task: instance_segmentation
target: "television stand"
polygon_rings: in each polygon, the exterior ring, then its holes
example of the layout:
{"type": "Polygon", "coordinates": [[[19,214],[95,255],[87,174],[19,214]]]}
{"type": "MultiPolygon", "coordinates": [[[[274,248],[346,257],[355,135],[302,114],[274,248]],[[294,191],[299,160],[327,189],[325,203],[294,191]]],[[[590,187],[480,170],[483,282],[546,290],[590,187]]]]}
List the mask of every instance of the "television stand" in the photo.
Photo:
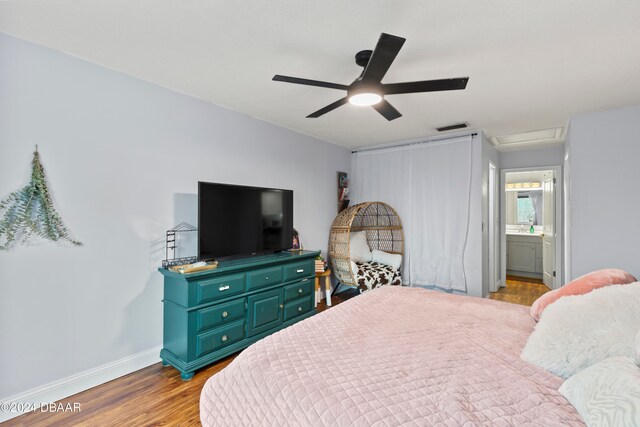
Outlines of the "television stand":
{"type": "Polygon", "coordinates": [[[189,274],[182,274],[163,268],[158,268],[164,277],[163,322],[163,347],[160,354],[164,367],[170,365],[180,371],[183,380],[191,379],[196,370],[241,350],[264,337],[315,314],[315,257],[319,255],[320,251],[304,251],[293,253],[285,251],[266,255],[259,255],[246,258],[220,261],[217,269],[189,274]]]}

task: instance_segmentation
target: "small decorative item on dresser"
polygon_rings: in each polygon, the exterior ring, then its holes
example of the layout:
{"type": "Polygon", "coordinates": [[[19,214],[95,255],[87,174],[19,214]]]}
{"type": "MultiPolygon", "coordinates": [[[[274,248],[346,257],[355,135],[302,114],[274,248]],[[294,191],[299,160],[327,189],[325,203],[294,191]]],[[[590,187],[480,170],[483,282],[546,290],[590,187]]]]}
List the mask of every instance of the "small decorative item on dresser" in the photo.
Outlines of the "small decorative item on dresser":
{"type": "Polygon", "coordinates": [[[188,265],[195,263],[199,261],[196,255],[177,257],[176,255],[180,245],[179,244],[178,235],[192,235],[197,239],[197,228],[192,225],[182,221],[181,223],[170,229],[166,233],[165,245],[166,257],[162,262],[162,268],[168,268],[176,266],[184,269],[188,265]]]}
{"type": "Polygon", "coordinates": [[[291,252],[302,252],[303,248],[300,242],[299,234],[298,233],[296,229],[294,227],[293,232],[292,247],[288,250],[291,252]]]}
{"type": "Polygon", "coordinates": [[[186,274],[209,270],[216,269],[218,265],[218,261],[211,261],[207,262],[203,261],[193,263],[173,266],[168,267],[169,270],[177,273],[186,274]]]}

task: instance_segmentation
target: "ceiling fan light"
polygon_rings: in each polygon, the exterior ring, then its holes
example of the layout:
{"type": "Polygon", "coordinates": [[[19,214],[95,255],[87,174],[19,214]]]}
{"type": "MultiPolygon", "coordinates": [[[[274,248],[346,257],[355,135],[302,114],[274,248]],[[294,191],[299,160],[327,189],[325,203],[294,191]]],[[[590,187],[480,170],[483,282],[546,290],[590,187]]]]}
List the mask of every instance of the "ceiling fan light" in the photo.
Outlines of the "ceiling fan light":
{"type": "Polygon", "coordinates": [[[369,106],[374,105],[378,103],[382,100],[382,96],[378,94],[370,92],[362,92],[353,95],[349,97],[349,103],[358,106],[369,106]]]}

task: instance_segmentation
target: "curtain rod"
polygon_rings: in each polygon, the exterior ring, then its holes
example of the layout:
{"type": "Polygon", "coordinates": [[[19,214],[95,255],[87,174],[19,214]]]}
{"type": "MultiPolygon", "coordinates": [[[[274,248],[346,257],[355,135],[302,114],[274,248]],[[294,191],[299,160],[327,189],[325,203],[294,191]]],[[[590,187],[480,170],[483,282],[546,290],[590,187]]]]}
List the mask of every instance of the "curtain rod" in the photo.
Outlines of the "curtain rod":
{"type": "Polygon", "coordinates": [[[474,137],[478,135],[477,131],[469,134],[463,134],[451,135],[447,136],[423,139],[418,139],[410,141],[400,142],[396,144],[392,143],[387,145],[387,144],[371,147],[373,148],[366,148],[359,150],[352,150],[351,153],[365,152],[386,149],[408,146],[416,144],[435,142],[441,141],[445,141],[449,139],[454,139],[466,136],[474,137]]]}

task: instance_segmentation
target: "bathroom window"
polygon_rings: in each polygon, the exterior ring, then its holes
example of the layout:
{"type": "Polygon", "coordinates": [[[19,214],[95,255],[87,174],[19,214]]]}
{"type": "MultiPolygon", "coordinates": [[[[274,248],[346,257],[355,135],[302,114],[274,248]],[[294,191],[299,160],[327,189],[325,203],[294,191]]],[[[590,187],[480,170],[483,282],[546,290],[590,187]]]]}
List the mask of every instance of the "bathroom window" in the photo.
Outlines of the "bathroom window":
{"type": "Polygon", "coordinates": [[[522,197],[519,196],[517,199],[517,224],[528,224],[535,219],[535,211],[532,200],[528,196],[522,197]]]}

